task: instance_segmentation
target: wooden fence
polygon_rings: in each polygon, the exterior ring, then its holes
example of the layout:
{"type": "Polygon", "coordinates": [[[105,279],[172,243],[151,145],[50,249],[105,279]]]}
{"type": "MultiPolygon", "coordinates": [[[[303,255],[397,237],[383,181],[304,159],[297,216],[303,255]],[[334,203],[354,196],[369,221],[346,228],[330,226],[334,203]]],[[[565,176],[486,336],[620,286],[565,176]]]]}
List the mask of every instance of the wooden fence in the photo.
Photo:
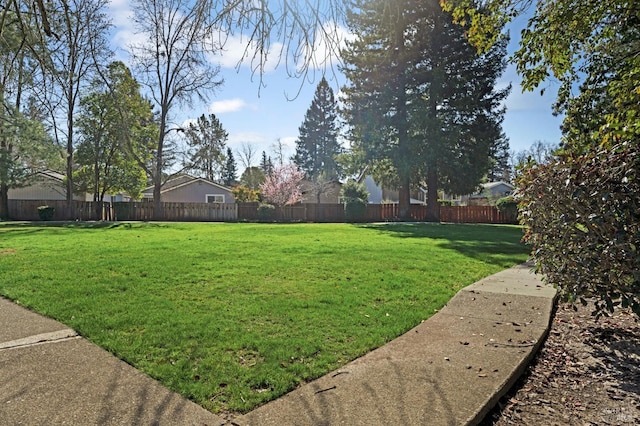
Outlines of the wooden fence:
{"type": "MultiPolygon", "coordinates": [[[[386,204],[367,204],[366,219],[368,221],[397,221],[399,216],[399,205],[396,203],[390,203],[386,204]]],[[[427,210],[426,205],[418,204],[410,204],[410,219],[413,221],[425,221],[427,214],[427,210]]]]}
{"type": "Polygon", "coordinates": [[[238,208],[237,204],[206,203],[188,203],[166,202],[161,203],[161,212],[156,216],[154,210],[154,205],[150,202],[113,202],[113,208],[115,220],[122,221],[148,221],[152,220],[169,221],[236,221],[238,218],[238,208]]]}
{"type": "Polygon", "coordinates": [[[513,224],[517,223],[517,216],[501,212],[494,206],[442,206],[440,209],[440,222],[463,223],[481,223],[504,224],[513,224]]]}
{"type": "Polygon", "coordinates": [[[60,221],[78,220],[82,221],[95,220],[104,220],[109,221],[114,220],[113,212],[110,203],[91,202],[79,201],[73,201],[69,204],[66,200],[9,200],[8,205],[10,218],[15,220],[36,221],[41,220],[38,211],[38,207],[43,206],[48,206],[54,209],[53,217],[49,220],[60,221]]]}
{"type": "MultiPolygon", "coordinates": [[[[243,220],[252,221],[261,220],[258,213],[258,203],[221,204],[213,203],[161,203],[162,209],[160,215],[155,217],[153,203],[147,202],[125,202],[103,203],[74,201],[70,206],[64,201],[9,200],[9,214],[12,219],[35,221],[40,220],[38,213],[38,206],[48,205],[55,209],[52,220],[60,221],[65,220],[148,221],[152,220],[171,221],[232,221],[243,220]]],[[[345,216],[343,204],[326,204],[304,203],[291,206],[277,207],[269,220],[291,222],[345,222],[345,216]]],[[[440,222],[463,223],[481,223],[508,224],[517,223],[517,217],[503,213],[493,206],[440,206],[440,222]]],[[[368,204],[363,222],[398,221],[398,204],[368,204]]],[[[426,206],[417,204],[411,204],[411,221],[424,221],[427,213],[426,206]]]]}
{"type": "Polygon", "coordinates": [[[307,222],[345,222],[344,204],[328,204],[304,203],[288,206],[278,207],[276,206],[270,218],[260,218],[258,210],[259,203],[238,203],[238,219],[251,221],[264,219],[265,220],[307,222]]]}

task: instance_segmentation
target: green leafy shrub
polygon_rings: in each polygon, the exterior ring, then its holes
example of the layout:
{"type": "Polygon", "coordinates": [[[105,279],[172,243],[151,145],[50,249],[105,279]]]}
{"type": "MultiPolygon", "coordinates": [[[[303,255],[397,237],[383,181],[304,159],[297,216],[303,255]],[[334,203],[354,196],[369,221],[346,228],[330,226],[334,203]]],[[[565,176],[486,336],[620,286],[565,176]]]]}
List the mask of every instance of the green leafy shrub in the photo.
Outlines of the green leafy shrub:
{"type": "Polygon", "coordinates": [[[448,207],[453,206],[453,201],[449,200],[439,199],[438,202],[439,206],[441,206],[448,207]]]}
{"type": "Polygon", "coordinates": [[[518,219],[518,203],[514,196],[506,196],[508,197],[503,197],[497,200],[496,205],[498,210],[506,215],[509,221],[516,223],[518,219]]]}
{"type": "Polygon", "coordinates": [[[345,203],[345,220],[348,222],[360,222],[365,219],[366,215],[367,202],[359,199],[351,199],[345,203]]]}
{"type": "Polygon", "coordinates": [[[52,220],[53,217],[55,212],[55,208],[50,206],[44,205],[45,206],[41,206],[37,207],[39,219],[43,221],[47,221],[52,220]]]}
{"type": "Polygon", "coordinates": [[[249,188],[242,185],[238,185],[232,189],[232,193],[236,202],[258,202],[260,199],[260,195],[261,195],[259,190],[249,188]]]}
{"type": "Polygon", "coordinates": [[[260,220],[265,221],[272,219],[274,215],[275,210],[275,206],[274,205],[265,203],[260,203],[257,209],[258,217],[260,220]]]}
{"type": "Polygon", "coordinates": [[[366,216],[366,210],[369,194],[364,184],[356,182],[355,180],[349,180],[342,186],[341,195],[345,209],[345,218],[347,222],[356,222],[363,221],[366,216]]]}
{"type": "Polygon", "coordinates": [[[640,159],[635,143],[621,143],[610,148],[592,148],[584,155],[562,154],[548,164],[534,165],[524,169],[519,182],[520,189],[516,196],[519,202],[521,222],[526,226],[525,241],[532,245],[532,253],[538,271],[544,274],[549,282],[557,286],[565,300],[586,303],[585,296],[597,299],[594,314],[599,317],[613,311],[617,306],[629,307],[640,316],[640,238],[638,231],[640,224],[640,159]]]}

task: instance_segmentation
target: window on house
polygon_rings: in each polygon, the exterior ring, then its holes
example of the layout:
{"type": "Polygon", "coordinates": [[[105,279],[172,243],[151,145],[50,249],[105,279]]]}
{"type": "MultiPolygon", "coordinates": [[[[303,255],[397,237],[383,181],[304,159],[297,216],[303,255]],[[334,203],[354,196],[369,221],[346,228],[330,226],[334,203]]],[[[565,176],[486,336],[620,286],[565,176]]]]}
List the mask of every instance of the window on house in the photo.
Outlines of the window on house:
{"type": "Polygon", "coordinates": [[[225,203],[225,195],[221,194],[206,194],[206,202],[209,203],[225,203]]]}

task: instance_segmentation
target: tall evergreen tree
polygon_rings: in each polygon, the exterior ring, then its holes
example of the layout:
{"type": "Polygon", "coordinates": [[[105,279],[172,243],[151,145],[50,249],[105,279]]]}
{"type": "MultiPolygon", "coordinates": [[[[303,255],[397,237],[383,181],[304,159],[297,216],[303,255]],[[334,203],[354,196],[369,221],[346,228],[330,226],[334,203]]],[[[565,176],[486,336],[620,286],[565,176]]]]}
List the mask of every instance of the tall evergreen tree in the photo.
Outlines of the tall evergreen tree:
{"type": "Polygon", "coordinates": [[[227,147],[226,156],[226,160],[224,168],[223,167],[222,178],[223,184],[227,186],[232,186],[236,182],[237,178],[237,166],[231,148],[227,147]]]}
{"type": "Polygon", "coordinates": [[[296,153],[293,159],[295,164],[304,172],[307,178],[314,180],[321,175],[329,179],[336,179],[341,173],[336,158],[342,151],[337,138],[337,104],[335,100],[333,91],[323,77],[316,89],[313,101],[306,113],[303,124],[299,128],[300,135],[296,143],[296,153]]]}
{"type": "Polygon", "coordinates": [[[263,171],[266,176],[270,175],[274,170],[274,166],[271,157],[267,155],[265,151],[262,152],[262,157],[260,165],[261,170],[263,171]]]}
{"type": "Polygon", "coordinates": [[[502,181],[509,182],[512,180],[511,161],[511,155],[509,149],[509,144],[507,139],[502,139],[494,148],[492,155],[492,165],[487,176],[489,181],[502,181]]]}
{"type": "Polygon", "coordinates": [[[211,181],[217,181],[222,174],[226,161],[224,153],[228,134],[224,129],[218,118],[214,114],[210,114],[207,118],[204,114],[197,119],[196,123],[190,123],[184,131],[189,150],[188,155],[188,159],[185,165],[187,169],[211,181]]]}
{"type": "Polygon", "coordinates": [[[480,56],[464,37],[464,28],[452,23],[451,16],[443,12],[437,0],[360,0],[357,11],[349,16],[350,29],[359,36],[344,51],[344,71],[350,83],[345,88],[345,112],[351,126],[351,138],[355,149],[363,152],[367,163],[390,163],[395,170],[400,197],[399,213],[401,218],[409,218],[410,186],[427,181],[429,219],[438,220],[437,189],[457,193],[470,192],[488,172],[495,147],[504,137],[501,130],[503,111],[500,104],[510,90],[494,91],[495,81],[504,69],[505,40],[486,53],[480,56]]]}

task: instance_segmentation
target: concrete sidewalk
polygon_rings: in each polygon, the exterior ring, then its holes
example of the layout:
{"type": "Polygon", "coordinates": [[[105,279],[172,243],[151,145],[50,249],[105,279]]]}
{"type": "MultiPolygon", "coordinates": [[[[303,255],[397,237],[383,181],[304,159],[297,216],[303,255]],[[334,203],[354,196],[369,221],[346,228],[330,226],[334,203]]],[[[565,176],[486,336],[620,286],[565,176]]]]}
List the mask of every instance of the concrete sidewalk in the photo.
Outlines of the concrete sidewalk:
{"type": "Polygon", "coordinates": [[[110,354],[76,335],[63,325],[0,298],[0,417],[2,424],[191,425],[461,425],[478,423],[517,379],[537,350],[548,330],[556,292],[531,273],[528,266],[522,265],[498,273],[460,291],[440,312],[399,338],[333,372],[247,414],[228,422],[179,396],[110,354]]]}
{"type": "Polygon", "coordinates": [[[7,425],[224,425],[225,421],[199,406],[183,398],[109,353],[86,340],[77,336],[75,332],[62,324],[27,310],[0,297],[0,424],[7,425]]]}

